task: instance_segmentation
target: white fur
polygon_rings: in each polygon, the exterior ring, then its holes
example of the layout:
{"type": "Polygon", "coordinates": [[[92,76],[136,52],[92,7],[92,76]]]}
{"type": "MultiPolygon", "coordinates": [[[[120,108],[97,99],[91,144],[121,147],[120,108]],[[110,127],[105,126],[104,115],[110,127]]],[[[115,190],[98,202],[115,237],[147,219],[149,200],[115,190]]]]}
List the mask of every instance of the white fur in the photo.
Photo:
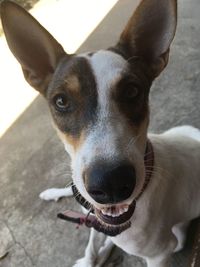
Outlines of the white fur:
{"type": "Polygon", "coordinates": [[[186,238],[186,234],[188,226],[189,226],[189,222],[184,222],[186,223],[180,223],[176,225],[172,228],[172,231],[176,237],[178,242],[177,245],[177,246],[174,251],[175,252],[177,252],[183,249],[185,242],[186,238]]]}
{"type": "Polygon", "coordinates": [[[188,125],[185,125],[181,126],[175,127],[171,129],[170,129],[163,134],[167,135],[170,136],[170,135],[172,136],[177,135],[177,134],[181,136],[185,136],[189,137],[198,141],[200,141],[200,133],[199,129],[193,127],[188,125]]]}
{"type": "Polygon", "coordinates": [[[54,188],[48,189],[40,193],[39,197],[43,200],[49,201],[51,200],[58,201],[60,198],[65,197],[71,197],[73,195],[71,186],[64,188],[54,188]]]}

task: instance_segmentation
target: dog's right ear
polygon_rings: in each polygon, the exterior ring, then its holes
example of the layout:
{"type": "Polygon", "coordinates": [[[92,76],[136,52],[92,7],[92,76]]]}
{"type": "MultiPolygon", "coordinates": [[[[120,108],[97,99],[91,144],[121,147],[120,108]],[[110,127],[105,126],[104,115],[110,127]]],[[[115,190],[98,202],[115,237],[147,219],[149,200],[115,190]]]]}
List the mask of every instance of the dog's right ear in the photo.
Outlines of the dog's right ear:
{"type": "Polygon", "coordinates": [[[0,7],[1,14],[2,24],[4,30],[8,45],[10,49],[14,55],[21,65],[25,77],[29,84],[37,90],[44,95],[47,87],[51,79],[57,65],[61,58],[66,54],[63,49],[61,45],[53,38],[49,32],[44,28],[26,11],[18,5],[10,1],[4,1],[0,7]]]}

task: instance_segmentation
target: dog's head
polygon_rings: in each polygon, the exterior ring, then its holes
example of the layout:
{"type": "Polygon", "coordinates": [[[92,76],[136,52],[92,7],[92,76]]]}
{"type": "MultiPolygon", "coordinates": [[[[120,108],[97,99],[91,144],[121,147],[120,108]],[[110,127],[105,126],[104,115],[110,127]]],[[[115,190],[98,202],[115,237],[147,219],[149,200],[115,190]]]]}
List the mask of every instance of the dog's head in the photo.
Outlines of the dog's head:
{"type": "Polygon", "coordinates": [[[57,41],[27,12],[12,2],[4,1],[1,7],[1,14],[3,27],[9,47],[21,65],[26,80],[47,99],[57,131],[72,159],[73,181],[81,195],[94,207],[102,221],[109,225],[126,223],[132,215],[131,204],[141,191],[145,177],[144,157],[149,116],[148,99],[149,90],[153,80],[160,74],[167,64],[169,53],[169,48],[174,36],[176,27],[176,0],[144,0],[135,11],[121,35],[118,43],[106,50],[101,50],[96,52],[77,55],[68,55],[57,41]]]}

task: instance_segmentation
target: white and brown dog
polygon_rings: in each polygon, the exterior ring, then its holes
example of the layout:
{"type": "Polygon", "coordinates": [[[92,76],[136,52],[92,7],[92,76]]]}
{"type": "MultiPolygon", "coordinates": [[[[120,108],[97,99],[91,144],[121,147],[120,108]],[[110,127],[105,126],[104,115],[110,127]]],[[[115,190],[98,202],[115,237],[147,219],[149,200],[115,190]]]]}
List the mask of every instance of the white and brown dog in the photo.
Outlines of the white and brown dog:
{"type": "MultiPolygon", "coordinates": [[[[199,192],[200,184],[200,131],[190,126],[185,126],[172,129],[160,135],[146,135],[149,122],[149,112],[148,97],[150,88],[153,81],[167,65],[170,45],[175,35],[177,19],[177,0],[143,0],[132,16],[121,35],[118,43],[106,50],[76,55],[70,55],[64,52],[62,47],[35,19],[19,6],[9,1],[4,1],[1,6],[1,17],[6,39],[11,50],[21,65],[26,80],[47,99],[57,131],[67,151],[71,155],[74,188],[79,200],[91,208],[97,221],[96,230],[106,233],[105,242],[99,251],[95,252],[95,245],[96,231],[92,230],[85,257],[78,261],[75,266],[101,266],[109,253],[113,243],[120,247],[129,254],[140,256],[146,260],[149,267],[167,267],[172,253],[183,248],[185,237],[185,231],[189,222],[200,215],[200,196],[199,192]]],[[[71,193],[71,189],[46,191],[41,197],[46,198],[57,197],[71,193]]]]}

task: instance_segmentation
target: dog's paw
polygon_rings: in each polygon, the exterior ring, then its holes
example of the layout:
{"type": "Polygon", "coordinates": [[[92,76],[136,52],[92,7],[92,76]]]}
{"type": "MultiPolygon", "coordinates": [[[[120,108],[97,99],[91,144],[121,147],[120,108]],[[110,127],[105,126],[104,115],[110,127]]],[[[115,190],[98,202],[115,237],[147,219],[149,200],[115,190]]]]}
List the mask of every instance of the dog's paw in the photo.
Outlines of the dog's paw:
{"type": "Polygon", "coordinates": [[[58,201],[59,197],[60,198],[58,193],[58,189],[54,188],[50,189],[48,189],[40,193],[39,197],[43,200],[48,201],[52,200],[57,201],[58,201]]]}
{"type": "Polygon", "coordinates": [[[76,261],[76,263],[71,267],[97,267],[93,264],[94,263],[86,258],[82,258],[76,261]]]}
{"type": "Polygon", "coordinates": [[[63,197],[67,197],[72,196],[72,191],[71,187],[66,187],[68,188],[54,188],[48,189],[40,193],[39,197],[43,200],[49,201],[52,200],[57,201],[61,198],[63,197]]]}
{"type": "MultiPolygon", "coordinates": [[[[86,258],[82,258],[78,260],[77,260],[75,264],[71,267],[100,267],[104,266],[102,264],[97,262],[97,260],[92,260],[92,259],[90,260],[86,258]]],[[[111,263],[107,266],[109,267],[113,267],[116,266],[111,264],[111,263]]]]}

